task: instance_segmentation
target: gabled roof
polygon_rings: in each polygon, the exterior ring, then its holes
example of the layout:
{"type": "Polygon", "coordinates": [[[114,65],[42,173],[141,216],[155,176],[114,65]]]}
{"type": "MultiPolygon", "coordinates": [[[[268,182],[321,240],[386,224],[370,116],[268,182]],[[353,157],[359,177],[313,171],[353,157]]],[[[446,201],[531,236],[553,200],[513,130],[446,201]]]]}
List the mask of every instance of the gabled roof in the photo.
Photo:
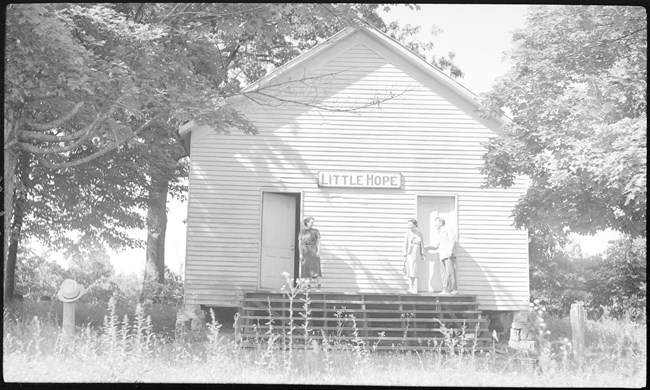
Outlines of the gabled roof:
{"type": "Polygon", "coordinates": [[[401,44],[372,26],[368,25],[363,26],[347,27],[318,45],[302,54],[273,71],[264,77],[244,88],[243,92],[250,92],[267,85],[273,80],[308,61],[316,56],[328,47],[350,36],[356,32],[368,34],[391,48],[403,57],[418,67],[427,72],[438,81],[447,86],[469,101],[476,103],[476,95],[458,82],[411,51],[401,44]]]}
{"type": "MultiPolygon", "coordinates": [[[[314,47],[274,70],[262,78],[244,88],[242,92],[252,92],[274,84],[272,83],[291,71],[304,65],[332,46],[355,34],[364,34],[379,43],[391,50],[420,70],[455,93],[474,107],[478,108],[477,96],[457,81],[423,59],[392,38],[383,33],[374,27],[366,24],[346,28],[314,47]]],[[[179,129],[182,138],[189,149],[189,135],[194,126],[193,120],[179,129]]],[[[500,124],[507,123],[508,119],[504,117],[495,119],[500,124]]]]}

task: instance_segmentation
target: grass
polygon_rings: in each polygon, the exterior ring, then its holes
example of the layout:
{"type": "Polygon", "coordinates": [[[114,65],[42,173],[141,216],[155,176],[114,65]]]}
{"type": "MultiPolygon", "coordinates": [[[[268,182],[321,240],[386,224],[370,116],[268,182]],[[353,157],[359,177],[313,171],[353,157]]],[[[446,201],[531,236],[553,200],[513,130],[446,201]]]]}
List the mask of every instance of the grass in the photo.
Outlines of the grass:
{"type": "MultiPolygon", "coordinates": [[[[459,334],[448,333],[448,337],[433,350],[422,353],[403,351],[397,345],[392,351],[378,352],[358,338],[354,317],[341,310],[338,323],[351,322],[352,337],[345,338],[332,335],[320,345],[305,338],[309,331],[309,310],[295,328],[287,334],[258,342],[257,348],[239,348],[231,329],[224,329],[211,311],[204,333],[190,337],[171,337],[166,329],[177,308],[150,307],[118,308],[112,300],[103,310],[101,322],[97,318],[98,307],[77,308],[78,318],[93,318],[77,328],[74,338],[66,340],[62,337],[60,322],[60,304],[34,304],[25,302],[23,306],[3,311],[3,378],[8,382],[145,382],[168,383],[272,383],[419,386],[578,387],[644,387],[646,383],[647,339],[646,324],[608,318],[587,322],[587,363],[580,366],[571,358],[570,324],[566,318],[546,318],[539,326],[541,347],[533,359],[519,352],[494,350],[479,352],[459,334]],[[281,346],[295,343],[296,348],[288,349],[281,346]]],[[[308,309],[308,298],[291,303],[308,309]]],[[[295,298],[297,291],[290,289],[285,292],[295,298]]]]}

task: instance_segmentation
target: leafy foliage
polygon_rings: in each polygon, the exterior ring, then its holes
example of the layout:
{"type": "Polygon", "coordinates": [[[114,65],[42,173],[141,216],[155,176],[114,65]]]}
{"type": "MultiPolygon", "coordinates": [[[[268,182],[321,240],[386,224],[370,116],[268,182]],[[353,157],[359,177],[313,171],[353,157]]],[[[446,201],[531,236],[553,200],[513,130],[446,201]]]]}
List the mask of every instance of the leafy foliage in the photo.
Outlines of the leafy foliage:
{"type": "MultiPolygon", "coordinates": [[[[120,305],[135,306],[139,301],[142,288],[142,278],[132,274],[116,274],[107,251],[98,242],[95,246],[74,249],[70,251],[71,255],[66,260],[69,265],[65,268],[61,267],[58,263],[49,259],[50,253],[37,254],[34,250],[27,247],[22,248],[18,257],[19,263],[17,267],[16,288],[26,299],[35,301],[45,297],[55,301],[57,292],[63,280],[70,278],[83,285],[86,290],[82,301],[87,304],[106,304],[113,296],[120,305]]],[[[174,273],[166,267],[165,272],[165,283],[156,283],[151,293],[147,298],[154,303],[160,303],[170,305],[178,305],[182,303],[183,291],[183,281],[180,275],[174,273]]]]}
{"type": "Polygon", "coordinates": [[[628,313],[635,318],[645,319],[645,312],[647,304],[647,249],[645,237],[635,239],[621,239],[614,242],[608,249],[603,259],[593,265],[594,275],[587,283],[587,288],[591,295],[590,306],[595,307],[607,307],[609,314],[615,318],[621,318],[628,313]]]}
{"type": "Polygon", "coordinates": [[[57,263],[49,260],[29,249],[25,248],[19,254],[19,263],[17,266],[18,271],[16,277],[16,289],[25,299],[36,300],[46,297],[53,299],[61,283],[64,279],[64,269],[57,263]]]}
{"type": "Polygon", "coordinates": [[[146,302],[149,301],[152,303],[167,305],[173,305],[177,306],[183,303],[184,289],[183,279],[178,275],[170,271],[169,267],[165,267],[165,283],[159,283],[155,281],[146,281],[151,284],[143,289],[146,293],[140,299],[146,302]]]}
{"type": "Polygon", "coordinates": [[[573,303],[580,301],[584,302],[589,313],[594,317],[599,318],[605,313],[614,318],[622,318],[627,315],[631,315],[633,320],[645,320],[645,310],[647,299],[647,286],[646,239],[626,237],[612,241],[604,254],[584,256],[579,246],[569,240],[561,240],[547,232],[532,231],[530,246],[530,279],[531,299],[539,299],[546,307],[550,314],[560,316],[567,316],[573,303]]]}
{"type": "Polygon", "coordinates": [[[513,35],[514,49],[509,53],[513,66],[482,99],[483,112],[494,115],[510,114],[512,119],[502,134],[489,142],[483,169],[487,186],[510,187],[517,176],[524,175],[530,179],[530,187],[515,209],[515,223],[521,227],[548,226],[559,235],[572,231],[588,235],[609,228],[634,236],[646,236],[647,116],[647,18],[645,9],[638,7],[606,6],[543,6],[533,8],[526,27],[513,35]]]}
{"type": "MultiPolygon", "coordinates": [[[[454,62],[455,56],[455,52],[450,52],[446,56],[438,56],[435,52],[435,43],[431,41],[420,41],[413,38],[420,32],[421,26],[413,26],[406,24],[402,26],[397,22],[392,22],[385,27],[384,32],[392,38],[401,43],[407,48],[442,71],[447,73],[454,78],[461,78],[465,75],[460,68],[454,62]]],[[[431,37],[437,36],[441,30],[435,26],[431,31],[431,37]]]]}
{"type": "Polygon", "coordinates": [[[531,300],[538,299],[544,304],[550,314],[561,316],[568,315],[572,303],[579,301],[585,301],[589,298],[585,284],[593,276],[588,267],[594,258],[583,258],[579,248],[568,240],[561,239],[553,235],[548,229],[542,230],[533,229],[530,233],[529,253],[530,257],[530,286],[531,300]]]}

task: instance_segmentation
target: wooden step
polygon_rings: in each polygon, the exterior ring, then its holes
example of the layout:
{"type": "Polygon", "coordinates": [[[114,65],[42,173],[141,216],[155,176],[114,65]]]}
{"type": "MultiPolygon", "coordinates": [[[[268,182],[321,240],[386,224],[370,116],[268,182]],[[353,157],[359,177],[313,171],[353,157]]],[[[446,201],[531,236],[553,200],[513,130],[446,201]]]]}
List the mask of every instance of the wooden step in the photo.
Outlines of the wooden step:
{"type": "MultiPolygon", "coordinates": [[[[315,340],[322,344],[324,338],[328,340],[327,341],[330,345],[340,343],[349,344],[364,345],[368,347],[387,350],[396,345],[405,345],[433,350],[439,349],[441,344],[443,349],[449,341],[445,336],[428,337],[382,337],[378,336],[368,337],[359,337],[355,338],[351,337],[311,336],[307,337],[294,335],[290,341],[298,347],[315,340]]],[[[289,338],[282,339],[282,336],[264,334],[252,339],[250,338],[241,342],[246,346],[263,345],[269,338],[274,337],[275,341],[279,345],[289,342],[289,338]]],[[[484,348],[491,344],[492,339],[486,336],[472,337],[474,335],[466,335],[464,340],[465,344],[465,348],[471,348],[475,343],[478,348],[484,348]]],[[[459,337],[455,337],[456,346],[459,341],[459,337]]]]}
{"type": "Polygon", "coordinates": [[[238,324],[238,334],[242,340],[278,338],[286,341],[288,332],[293,328],[292,340],[322,340],[324,332],[327,338],[375,345],[387,350],[394,347],[388,343],[401,343],[400,348],[422,346],[422,342],[428,343],[445,340],[450,330],[456,340],[464,332],[466,342],[485,344],[491,340],[487,327],[487,319],[483,318],[474,295],[464,294],[452,295],[444,294],[430,294],[424,295],[398,294],[320,293],[299,294],[291,299],[282,293],[249,292],[244,294],[238,324]],[[304,335],[306,324],[308,335],[304,335]],[[266,325],[271,320],[272,326],[266,325]],[[304,318],[308,311],[310,316],[304,318]]]}
{"type": "MultiPolygon", "coordinates": [[[[459,318],[455,319],[451,318],[440,318],[442,319],[434,318],[410,317],[408,321],[413,322],[429,322],[433,323],[444,322],[481,322],[479,323],[487,322],[487,319],[477,318],[459,318]]],[[[386,318],[388,317],[376,318],[355,318],[355,322],[389,322],[406,323],[408,320],[401,318],[386,318]]],[[[241,320],[247,319],[268,321],[270,317],[266,316],[242,315],[238,318],[241,320]]],[[[334,322],[338,321],[338,318],[332,317],[310,317],[309,320],[311,321],[315,320],[320,322],[325,321],[329,321],[334,322]]],[[[290,318],[286,317],[282,318],[276,317],[270,318],[276,322],[288,322],[290,318]]],[[[294,317],[292,321],[303,321],[303,317],[294,317]]],[[[352,322],[349,319],[347,322],[352,322]]]]}
{"type": "MultiPolygon", "coordinates": [[[[378,308],[382,308],[394,306],[411,306],[412,308],[431,307],[460,306],[460,305],[473,306],[478,305],[477,302],[467,301],[441,302],[416,302],[418,303],[408,302],[392,301],[374,302],[354,301],[356,302],[333,301],[310,301],[308,306],[315,307],[324,307],[342,309],[351,309],[358,308],[365,305],[378,308]]],[[[305,306],[306,302],[295,302],[291,305],[286,301],[279,300],[270,302],[250,299],[244,299],[242,305],[255,308],[282,307],[292,307],[296,308],[305,306]]]]}
{"type": "MultiPolygon", "coordinates": [[[[380,330],[373,328],[358,327],[354,330],[350,329],[341,331],[335,327],[319,327],[318,330],[310,330],[307,337],[321,337],[323,331],[329,337],[336,337],[339,335],[344,338],[348,338],[352,337],[352,333],[356,331],[360,338],[366,339],[383,333],[385,337],[391,337],[404,338],[404,329],[396,329],[392,331],[380,330]]],[[[442,337],[446,334],[442,329],[422,328],[415,328],[408,328],[406,332],[407,337],[427,338],[432,337],[442,337]]],[[[252,337],[265,335],[269,334],[268,329],[261,329],[253,327],[243,327],[244,332],[240,335],[243,337],[252,337]]],[[[456,329],[446,328],[453,332],[452,336],[458,338],[462,334],[467,338],[474,338],[477,333],[474,328],[467,328],[464,333],[461,333],[460,329],[456,329]]],[[[274,327],[271,334],[286,335],[288,338],[289,327],[278,329],[274,327]]],[[[304,330],[298,326],[293,332],[293,337],[305,337],[304,330]]],[[[490,339],[487,329],[479,329],[478,334],[490,339]]]]}
{"type": "MultiPolygon", "coordinates": [[[[352,297],[356,297],[363,296],[369,299],[398,298],[406,298],[404,297],[419,299],[444,298],[464,297],[475,298],[475,294],[466,294],[462,293],[454,294],[430,293],[426,292],[420,292],[416,294],[404,293],[375,293],[343,292],[325,291],[317,292],[313,290],[306,295],[313,296],[317,296],[340,297],[344,299],[349,299],[352,297]]],[[[256,297],[276,296],[289,297],[288,293],[284,292],[249,291],[244,294],[245,296],[256,297]]],[[[300,292],[294,296],[305,296],[305,292],[300,292]]]]}
{"type": "MultiPolygon", "coordinates": [[[[478,310],[419,310],[397,309],[392,309],[391,312],[399,316],[403,314],[432,314],[430,315],[439,314],[448,314],[479,315],[483,313],[478,310]]],[[[346,315],[352,314],[356,316],[358,314],[377,314],[386,313],[387,309],[365,309],[359,308],[352,310],[346,310],[340,313],[346,315]]],[[[309,311],[313,313],[336,313],[338,312],[329,308],[309,307],[309,311]]],[[[268,312],[268,310],[266,309],[244,306],[241,310],[256,312],[268,312]]],[[[293,308],[292,311],[299,314],[308,311],[304,308],[293,308]]],[[[272,312],[284,311],[288,312],[288,308],[283,308],[279,307],[277,308],[271,308],[272,312]]]]}

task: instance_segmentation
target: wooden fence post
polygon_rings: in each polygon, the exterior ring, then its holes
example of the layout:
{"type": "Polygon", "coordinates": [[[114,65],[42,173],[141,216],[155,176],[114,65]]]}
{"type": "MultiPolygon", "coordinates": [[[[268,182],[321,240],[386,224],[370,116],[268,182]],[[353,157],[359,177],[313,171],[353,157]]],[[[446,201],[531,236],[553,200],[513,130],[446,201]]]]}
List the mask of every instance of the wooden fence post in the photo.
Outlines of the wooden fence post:
{"type": "Polygon", "coordinates": [[[584,360],[585,348],[585,312],[582,303],[575,303],[571,305],[570,316],[571,325],[572,329],[573,347],[574,356],[580,366],[584,360]]]}

